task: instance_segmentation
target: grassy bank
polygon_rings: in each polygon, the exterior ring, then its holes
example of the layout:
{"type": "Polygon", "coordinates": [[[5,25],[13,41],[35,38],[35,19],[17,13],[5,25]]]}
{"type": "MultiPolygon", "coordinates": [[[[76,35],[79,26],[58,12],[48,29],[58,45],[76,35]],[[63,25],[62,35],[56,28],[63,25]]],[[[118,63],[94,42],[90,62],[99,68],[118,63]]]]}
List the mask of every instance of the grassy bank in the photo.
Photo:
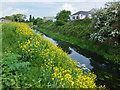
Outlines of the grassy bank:
{"type": "MultiPolygon", "coordinates": [[[[23,23],[15,23],[11,22],[13,23],[4,23],[2,26],[2,54],[2,78],[3,88],[51,88],[98,88],[95,83],[96,76],[92,73],[85,73],[79,68],[76,67],[77,63],[70,59],[68,55],[62,49],[57,47],[51,42],[44,38],[38,34],[34,33],[35,32],[23,23]]],[[[100,89],[103,86],[99,86],[100,89]]]]}
{"type": "MultiPolygon", "coordinates": [[[[120,64],[120,57],[119,59],[120,55],[120,51],[119,53],[120,49],[120,46],[118,45],[109,45],[105,43],[99,43],[94,41],[81,38],[78,38],[71,36],[64,35],[59,32],[56,32],[56,33],[50,30],[43,29],[41,28],[35,27],[36,29],[40,31],[53,38],[56,38],[61,40],[64,41],[68,42],[74,45],[76,45],[84,49],[86,49],[90,51],[94,52],[105,57],[105,58],[110,60],[114,62],[115,63],[120,64]]],[[[107,60],[106,62],[108,63],[107,60]]],[[[85,38],[87,38],[86,36],[85,38]]]]}
{"type": "Polygon", "coordinates": [[[91,32],[95,30],[93,30],[92,25],[92,20],[88,18],[84,19],[81,19],[80,21],[80,19],[72,21],[69,22],[63,25],[57,26],[55,21],[55,23],[53,23],[49,21],[46,22],[38,26],[41,28],[45,28],[43,29],[49,30],[55,33],[59,33],[63,35],[70,36],[77,38],[79,38],[88,39],[90,34],[91,34],[91,32]],[[91,29],[92,27],[92,30],[89,29],[91,29]]]}

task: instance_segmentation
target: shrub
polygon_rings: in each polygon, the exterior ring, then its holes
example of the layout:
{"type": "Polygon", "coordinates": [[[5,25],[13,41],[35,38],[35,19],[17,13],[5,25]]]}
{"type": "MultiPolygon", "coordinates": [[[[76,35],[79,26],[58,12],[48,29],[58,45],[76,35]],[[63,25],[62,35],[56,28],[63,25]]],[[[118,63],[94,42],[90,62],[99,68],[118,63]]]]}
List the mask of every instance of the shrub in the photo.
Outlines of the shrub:
{"type": "Polygon", "coordinates": [[[114,38],[118,38],[118,37],[120,34],[120,30],[117,28],[113,28],[112,24],[117,21],[118,23],[118,20],[116,19],[119,15],[120,7],[119,9],[120,5],[120,2],[110,2],[112,3],[107,3],[106,6],[106,8],[98,10],[97,12],[93,14],[94,22],[95,27],[97,31],[90,36],[92,40],[93,39],[96,40],[100,42],[104,42],[106,40],[111,39],[115,40],[113,41],[118,43],[118,39],[114,39],[114,38]]]}
{"type": "Polygon", "coordinates": [[[57,26],[64,25],[65,23],[65,22],[61,20],[58,20],[55,22],[57,26]]]}

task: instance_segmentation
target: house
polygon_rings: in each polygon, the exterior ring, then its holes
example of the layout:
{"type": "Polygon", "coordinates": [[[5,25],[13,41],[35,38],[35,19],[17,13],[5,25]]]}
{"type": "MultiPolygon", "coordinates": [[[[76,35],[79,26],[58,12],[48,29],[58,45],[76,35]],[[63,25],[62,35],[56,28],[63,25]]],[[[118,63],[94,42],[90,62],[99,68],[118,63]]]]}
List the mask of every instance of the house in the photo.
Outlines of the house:
{"type": "Polygon", "coordinates": [[[55,17],[43,17],[43,21],[45,22],[49,20],[53,22],[57,21],[56,20],[55,17]]]}
{"type": "Polygon", "coordinates": [[[0,22],[4,22],[5,18],[3,16],[1,19],[0,17],[0,22]]]}
{"type": "Polygon", "coordinates": [[[9,20],[3,17],[1,19],[0,17],[0,22],[12,22],[12,20],[9,20]]]}
{"type": "Polygon", "coordinates": [[[83,19],[87,17],[91,18],[91,14],[90,11],[79,11],[75,13],[69,16],[71,17],[68,19],[72,20],[79,19],[83,19]]]}
{"type": "Polygon", "coordinates": [[[72,20],[79,19],[83,19],[89,17],[87,18],[92,18],[92,15],[91,14],[97,10],[93,8],[94,9],[92,9],[89,11],[79,11],[69,16],[69,20],[71,21],[72,20]]]}

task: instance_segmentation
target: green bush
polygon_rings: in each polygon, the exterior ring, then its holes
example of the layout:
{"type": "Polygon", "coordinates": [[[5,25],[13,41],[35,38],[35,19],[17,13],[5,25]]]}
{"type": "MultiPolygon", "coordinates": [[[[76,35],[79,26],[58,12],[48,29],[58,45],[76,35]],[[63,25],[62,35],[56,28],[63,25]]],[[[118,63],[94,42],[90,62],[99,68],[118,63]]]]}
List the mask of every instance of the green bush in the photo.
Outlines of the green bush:
{"type": "Polygon", "coordinates": [[[62,25],[66,24],[65,23],[65,22],[61,20],[58,20],[55,22],[57,26],[62,25]]]}

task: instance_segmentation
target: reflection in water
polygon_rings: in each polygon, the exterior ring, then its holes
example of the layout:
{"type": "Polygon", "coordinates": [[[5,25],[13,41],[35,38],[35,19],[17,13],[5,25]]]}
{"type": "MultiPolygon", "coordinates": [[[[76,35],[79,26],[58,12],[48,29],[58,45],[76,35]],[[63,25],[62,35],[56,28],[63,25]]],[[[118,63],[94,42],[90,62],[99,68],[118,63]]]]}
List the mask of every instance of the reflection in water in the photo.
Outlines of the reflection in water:
{"type": "Polygon", "coordinates": [[[69,47],[70,49],[71,51],[72,49],[72,54],[71,52],[70,57],[74,60],[78,60],[76,61],[81,63],[79,64],[85,64],[86,67],[90,69],[94,68],[93,67],[90,63],[90,59],[85,57],[85,56],[82,55],[75,51],[73,51],[75,50],[69,47]]]}
{"type": "Polygon", "coordinates": [[[119,88],[120,86],[120,70],[119,72],[117,64],[116,66],[112,63],[107,63],[109,64],[103,63],[99,63],[93,60],[91,60],[91,65],[94,67],[91,71],[95,73],[98,77],[97,78],[97,84],[105,84],[107,88],[111,88],[109,87],[114,88],[119,88]]]}
{"type": "Polygon", "coordinates": [[[86,68],[91,69],[94,67],[92,66],[91,66],[90,62],[90,58],[88,58],[77,52],[72,48],[71,48],[70,44],[59,40],[57,40],[58,45],[56,45],[60,47],[70,55],[70,58],[80,63],[80,64],[84,64],[86,68]]]}
{"type": "Polygon", "coordinates": [[[59,41],[57,41],[58,45],[56,46],[60,47],[69,54],[71,54],[72,50],[69,49],[69,45],[63,42],[59,41]]]}
{"type": "MultiPolygon", "coordinates": [[[[85,68],[88,69],[92,69],[93,67],[92,65],[91,67],[90,60],[90,59],[77,52],[73,49],[70,47],[70,44],[59,40],[54,40],[46,35],[44,34],[42,34],[44,38],[46,38],[50,41],[54,43],[56,45],[60,47],[70,55],[71,59],[76,60],[74,61],[78,60],[76,61],[80,63],[80,64],[84,64],[85,68]]],[[[41,34],[41,32],[36,30],[34,30],[35,32],[41,34]]]]}
{"type": "MultiPolygon", "coordinates": [[[[106,85],[107,88],[120,88],[120,70],[118,70],[119,66],[116,65],[109,61],[105,59],[101,56],[96,54],[97,53],[90,52],[86,50],[82,49],[81,48],[74,45],[72,45],[68,43],[58,40],[54,39],[53,41],[53,39],[49,37],[44,34],[43,33],[43,37],[48,39],[48,40],[52,42],[56,45],[60,47],[70,55],[71,59],[76,60],[82,64],[83,64],[93,72],[97,75],[97,79],[96,84],[101,84],[106,85]]],[[[33,30],[38,33],[41,34],[39,31],[37,32],[37,30],[33,30]]]]}

